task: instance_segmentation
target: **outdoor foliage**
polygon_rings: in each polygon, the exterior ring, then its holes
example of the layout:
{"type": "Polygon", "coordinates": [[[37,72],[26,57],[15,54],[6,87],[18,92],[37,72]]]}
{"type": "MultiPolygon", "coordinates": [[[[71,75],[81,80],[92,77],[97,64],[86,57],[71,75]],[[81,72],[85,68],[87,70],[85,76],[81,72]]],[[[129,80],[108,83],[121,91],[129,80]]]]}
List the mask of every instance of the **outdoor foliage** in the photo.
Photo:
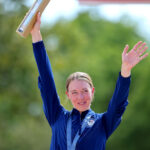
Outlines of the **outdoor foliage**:
{"type": "MultiPolygon", "coordinates": [[[[54,25],[47,24],[43,24],[41,30],[43,38],[52,66],[57,89],[63,106],[67,109],[71,110],[72,107],[65,94],[65,83],[66,79],[70,73],[77,71],[87,72],[92,77],[96,91],[94,100],[92,104],[92,109],[96,112],[103,112],[107,110],[107,106],[115,88],[116,81],[121,68],[121,55],[125,45],[128,43],[131,49],[134,44],[140,40],[144,41],[143,37],[138,34],[134,22],[129,19],[130,24],[127,25],[126,20],[127,18],[123,19],[119,22],[111,22],[104,19],[97,15],[96,12],[86,12],[79,14],[77,18],[71,21],[67,21],[63,19],[59,21],[54,25]]],[[[12,6],[9,10],[5,7],[6,4],[3,0],[0,4],[0,89],[0,150],[48,150],[50,145],[51,131],[49,126],[44,116],[42,108],[42,102],[37,84],[38,72],[33,54],[32,47],[31,37],[24,39],[17,35],[15,31],[21,20],[28,9],[24,4],[24,1],[19,0],[9,1],[6,3],[12,6]]],[[[150,67],[150,60],[148,56],[145,60],[136,66],[132,72],[132,79],[129,97],[129,104],[120,125],[109,139],[106,146],[106,150],[149,150],[150,146],[149,142],[150,138],[150,122],[149,118],[150,110],[150,98],[149,94],[150,84],[149,78],[150,74],[149,65],[150,67]]]]}

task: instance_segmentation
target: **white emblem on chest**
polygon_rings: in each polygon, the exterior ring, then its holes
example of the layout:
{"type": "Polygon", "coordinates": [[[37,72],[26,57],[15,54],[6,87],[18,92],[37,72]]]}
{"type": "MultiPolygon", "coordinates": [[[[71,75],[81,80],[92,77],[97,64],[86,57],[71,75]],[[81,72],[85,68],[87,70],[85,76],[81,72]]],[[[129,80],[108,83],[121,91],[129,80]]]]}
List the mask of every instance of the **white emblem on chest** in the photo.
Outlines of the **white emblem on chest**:
{"type": "Polygon", "coordinates": [[[96,120],[90,119],[90,121],[89,119],[87,123],[89,127],[92,127],[94,125],[95,121],[96,120]]]}
{"type": "Polygon", "coordinates": [[[87,116],[86,119],[86,121],[85,121],[87,125],[87,127],[92,127],[94,125],[95,121],[95,119],[93,118],[90,117],[92,116],[87,116]]]}

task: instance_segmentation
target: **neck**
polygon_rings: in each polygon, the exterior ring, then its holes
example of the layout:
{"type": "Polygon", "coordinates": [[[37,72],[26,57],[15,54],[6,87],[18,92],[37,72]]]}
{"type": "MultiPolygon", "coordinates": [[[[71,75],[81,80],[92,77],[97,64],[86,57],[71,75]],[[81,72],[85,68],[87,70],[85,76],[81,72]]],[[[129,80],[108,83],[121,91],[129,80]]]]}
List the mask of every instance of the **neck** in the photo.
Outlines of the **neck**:
{"type": "Polygon", "coordinates": [[[75,108],[78,112],[79,111],[80,115],[84,112],[88,110],[90,109],[87,109],[83,111],[81,111],[77,109],[75,108]]]}
{"type": "Polygon", "coordinates": [[[81,115],[83,111],[78,111],[80,112],[80,116],[81,115]]]}

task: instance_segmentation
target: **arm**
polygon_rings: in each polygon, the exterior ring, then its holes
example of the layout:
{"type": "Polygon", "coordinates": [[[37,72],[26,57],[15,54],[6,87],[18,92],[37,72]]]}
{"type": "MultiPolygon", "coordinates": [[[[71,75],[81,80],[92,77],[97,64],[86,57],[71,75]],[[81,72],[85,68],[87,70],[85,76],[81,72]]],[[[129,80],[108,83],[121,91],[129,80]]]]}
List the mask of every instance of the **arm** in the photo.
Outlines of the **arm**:
{"type": "Polygon", "coordinates": [[[118,77],[115,90],[113,95],[109,103],[109,105],[106,113],[104,113],[103,119],[104,123],[105,131],[106,129],[106,134],[107,138],[111,135],[113,131],[117,128],[121,121],[121,118],[125,110],[127,105],[128,105],[128,100],[127,100],[129,92],[129,88],[131,80],[131,76],[130,76],[126,78],[121,75],[121,73],[119,73],[119,77],[118,77]]]}
{"type": "Polygon", "coordinates": [[[53,125],[59,116],[60,112],[62,111],[62,107],[60,104],[59,97],[58,97],[55,85],[53,76],[50,62],[43,43],[41,34],[40,33],[40,15],[37,16],[37,21],[34,26],[31,32],[32,38],[34,55],[35,57],[39,73],[39,78],[38,83],[41,93],[42,98],[43,100],[44,112],[48,121],[50,125],[53,125]]]}
{"type": "Polygon", "coordinates": [[[128,98],[130,82],[131,72],[132,68],[135,66],[142,60],[148,56],[148,53],[147,53],[143,55],[143,54],[147,49],[149,47],[145,47],[146,43],[142,43],[141,41],[135,45],[131,51],[127,53],[129,47],[127,44],[122,54],[122,61],[121,72],[117,81],[115,91],[111,100],[109,104],[108,109],[106,113],[104,113],[104,123],[106,131],[107,137],[108,138],[111,134],[117,127],[121,121],[121,118],[125,110],[128,103],[127,98],[128,98]]]}

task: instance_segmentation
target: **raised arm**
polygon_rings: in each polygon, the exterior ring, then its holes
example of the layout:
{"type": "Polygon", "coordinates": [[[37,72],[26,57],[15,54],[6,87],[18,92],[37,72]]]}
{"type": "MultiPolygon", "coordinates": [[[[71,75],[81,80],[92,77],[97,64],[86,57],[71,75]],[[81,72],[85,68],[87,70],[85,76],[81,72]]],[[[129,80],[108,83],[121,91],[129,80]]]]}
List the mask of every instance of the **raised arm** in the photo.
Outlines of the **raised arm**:
{"type": "Polygon", "coordinates": [[[122,54],[122,61],[121,72],[119,75],[116,86],[115,91],[109,104],[107,112],[105,113],[103,118],[107,136],[107,139],[111,134],[117,127],[121,121],[121,118],[128,104],[127,98],[128,98],[130,82],[131,72],[132,68],[135,66],[142,60],[148,56],[148,53],[144,54],[148,47],[144,46],[147,44],[140,41],[134,46],[132,50],[127,53],[129,47],[127,44],[122,54]]]}
{"type": "Polygon", "coordinates": [[[40,14],[37,15],[37,20],[31,32],[32,40],[33,44],[33,48],[34,54],[36,61],[39,73],[38,83],[43,101],[44,112],[49,123],[52,126],[55,122],[59,116],[62,110],[62,106],[60,104],[59,97],[58,97],[55,85],[53,76],[50,62],[44,45],[40,31],[40,26],[41,22],[40,18],[40,14]]]}

